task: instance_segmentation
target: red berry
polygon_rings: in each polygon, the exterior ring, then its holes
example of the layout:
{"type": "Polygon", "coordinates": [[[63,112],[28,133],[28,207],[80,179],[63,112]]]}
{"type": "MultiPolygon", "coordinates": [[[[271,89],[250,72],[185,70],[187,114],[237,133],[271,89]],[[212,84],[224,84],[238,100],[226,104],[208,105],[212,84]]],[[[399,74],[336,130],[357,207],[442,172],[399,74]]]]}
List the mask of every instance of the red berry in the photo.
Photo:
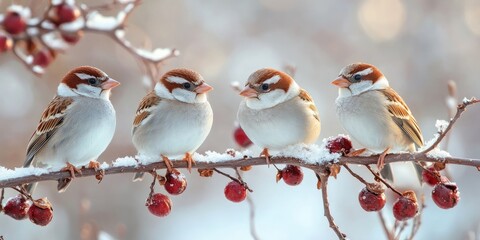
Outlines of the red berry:
{"type": "Polygon", "coordinates": [[[436,205],[441,208],[443,209],[447,209],[455,207],[460,199],[460,193],[456,184],[457,183],[449,182],[445,182],[435,185],[435,186],[432,192],[432,198],[436,205]]]}
{"type": "Polygon", "coordinates": [[[33,59],[33,65],[37,66],[46,67],[53,61],[54,57],[49,49],[43,49],[34,54],[33,59]]]}
{"type": "Polygon", "coordinates": [[[244,186],[236,181],[232,181],[225,187],[224,192],[224,193],[227,199],[233,202],[239,202],[243,201],[246,197],[247,194],[246,189],[244,186]]]}
{"type": "Polygon", "coordinates": [[[298,166],[292,165],[288,165],[282,170],[281,171],[282,175],[281,176],[285,183],[291,186],[295,186],[300,184],[302,182],[303,178],[303,173],[300,167],[298,166]]]}
{"type": "Polygon", "coordinates": [[[29,218],[33,223],[41,226],[45,226],[50,223],[53,217],[53,209],[50,203],[47,199],[48,198],[41,198],[43,199],[39,199],[35,200],[31,207],[29,208],[28,213],[29,218]]]}
{"type": "Polygon", "coordinates": [[[244,148],[249,147],[252,143],[252,142],[248,137],[244,131],[241,127],[237,127],[234,132],[234,138],[235,140],[238,145],[244,148]]]}
{"type": "Polygon", "coordinates": [[[26,21],[20,13],[15,11],[11,11],[6,13],[3,23],[4,29],[9,33],[15,35],[24,32],[27,26],[26,21]]]}
{"type": "Polygon", "coordinates": [[[27,215],[28,210],[30,206],[30,205],[25,197],[21,195],[20,195],[13,197],[8,200],[3,210],[5,214],[17,220],[21,220],[25,218],[27,215]]]}
{"type": "Polygon", "coordinates": [[[165,195],[160,193],[157,193],[152,195],[151,199],[147,200],[147,204],[148,209],[152,214],[156,216],[161,217],[167,216],[170,212],[172,207],[172,203],[168,196],[165,195]]]}
{"type": "Polygon", "coordinates": [[[363,188],[359,194],[358,199],[361,206],[365,211],[378,211],[382,209],[385,206],[386,202],[386,197],[384,193],[383,192],[378,194],[373,192],[369,190],[365,187],[366,188],[363,188]]]}
{"type": "Polygon", "coordinates": [[[11,38],[7,35],[1,32],[0,33],[0,53],[3,52],[5,52],[11,49],[13,45],[13,42],[11,38]]]}
{"type": "Polygon", "coordinates": [[[331,153],[340,153],[343,155],[348,154],[352,148],[352,145],[351,140],[344,136],[338,136],[333,139],[328,140],[327,145],[326,145],[330,152],[331,153]]]}
{"type": "Polygon", "coordinates": [[[415,194],[413,191],[408,191],[403,194],[403,196],[396,200],[396,201],[393,206],[393,214],[396,219],[400,221],[404,221],[414,217],[417,214],[418,210],[418,206],[415,194]]]}
{"type": "Polygon", "coordinates": [[[164,186],[166,191],[171,194],[174,195],[178,195],[184,192],[187,186],[187,181],[184,175],[178,171],[174,169],[172,172],[168,172],[165,177],[166,179],[164,186]]]}
{"type": "Polygon", "coordinates": [[[436,184],[440,182],[441,177],[439,172],[433,167],[428,167],[427,170],[423,170],[422,174],[422,178],[424,182],[431,186],[435,186],[436,184]]]}
{"type": "Polygon", "coordinates": [[[64,3],[63,4],[57,5],[54,10],[56,14],[56,18],[52,19],[58,24],[60,24],[75,21],[81,14],[80,10],[77,6],[64,3]]]}
{"type": "Polygon", "coordinates": [[[78,32],[70,33],[62,33],[61,36],[64,41],[70,44],[75,44],[79,41],[82,36],[83,38],[83,32],[81,31],[76,31],[78,32]]]}

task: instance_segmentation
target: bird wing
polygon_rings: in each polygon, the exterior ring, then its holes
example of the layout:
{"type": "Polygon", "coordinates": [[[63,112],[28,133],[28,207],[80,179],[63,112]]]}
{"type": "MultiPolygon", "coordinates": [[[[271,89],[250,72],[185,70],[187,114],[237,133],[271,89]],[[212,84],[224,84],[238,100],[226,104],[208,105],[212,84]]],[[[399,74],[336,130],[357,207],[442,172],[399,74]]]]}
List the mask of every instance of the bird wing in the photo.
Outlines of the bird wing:
{"type": "Polygon", "coordinates": [[[388,89],[378,90],[386,96],[387,100],[387,108],[391,116],[394,121],[411,140],[419,147],[424,145],[424,142],[421,131],[417,123],[410,110],[406,104],[400,96],[391,88],[386,88],[388,89]]]}
{"type": "Polygon", "coordinates": [[[133,124],[133,128],[132,132],[135,133],[136,129],[141,125],[146,122],[146,121],[151,114],[151,113],[158,105],[161,99],[160,97],[155,94],[156,93],[152,91],[143,98],[139,104],[133,124]]]}
{"type": "Polygon", "coordinates": [[[62,124],[67,111],[73,104],[73,99],[68,97],[62,97],[56,96],[49,104],[45,111],[43,113],[35,132],[33,133],[28,145],[27,150],[26,159],[24,163],[24,167],[30,166],[34,157],[43,147],[51,138],[62,124]]]}
{"type": "Polygon", "coordinates": [[[314,118],[315,117],[319,122],[320,120],[319,116],[318,111],[314,103],[313,99],[306,90],[302,89],[301,88],[299,95],[300,99],[307,103],[309,108],[312,110],[314,118]]]}

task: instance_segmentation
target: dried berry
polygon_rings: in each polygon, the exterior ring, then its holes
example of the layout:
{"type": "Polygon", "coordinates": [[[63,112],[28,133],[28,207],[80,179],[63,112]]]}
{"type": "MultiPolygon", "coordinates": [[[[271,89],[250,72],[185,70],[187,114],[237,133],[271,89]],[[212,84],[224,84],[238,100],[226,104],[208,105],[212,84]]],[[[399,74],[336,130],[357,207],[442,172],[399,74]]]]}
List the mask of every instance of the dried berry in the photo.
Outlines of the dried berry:
{"type": "Polygon", "coordinates": [[[21,220],[25,218],[26,218],[28,210],[30,206],[30,205],[27,199],[22,195],[17,195],[17,196],[10,198],[6,203],[3,210],[5,214],[17,220],[21,220]]]}
{"type": "Polygon", "coordinates": [[[457,183],[449,182],[445,182],[443,183],[438,183],[434,188],[432,191],[432,198],[436,205],[441,208],[443,209],[447,209],[455,207],[460,199],[460,193],[456,184],[457,183]]]}
{"type": "Polygon", "coordinates": [[[414,217],[417,214],[418,210],[418,206],[415,194],[413,191],[408,191],[403,194],[403,196],[396,200],[396,201],[393,206],[393,214],[396,219],[400,221],[404,221],[414,217]]]}
{"type": "Polygon", "coordinates": [[[81,31],[76,31],[78,32],[68,33],[62,33],[61,36],[64,41],[72,45],[77,43],[83,36],[83,32],[81,31]]]}
{"type": "Polygon", "coordinates": [[[381,192],[382,193],[375,193],[369,190],[365,187],[366,188],[363,188],[359,194],[358,199],[361,206],[365,211],[378,211],[382,209],[385,206],[386,202],[386,198],[385,193],[381,192]]]}
{"type": "Polygon", "coordinates": [[[422,178],[424,182],[431,186],[435,186],[436,184],[440,182],[441,177],[439,172],[433,167],[430,167],[425,170],[422,171],[422,178]]]}
{"type": "Polygon", "coordinates": [[[43,49],[34,54],[33,59],[33,65],[44,67],[46,67],[53,61],[54,57],[49,49],[43,49]]]}
{"type": "Polygon", "coordinates": [[[242,147],[245,148],[249,147],[252,143],[252,142],[248,137],[244,131],[241,127],[237,127],[234,132],[234,138],[237,144],[242,147]]]}
{"type": "Polygon", "coordinates": [[[65,3],[64,3],[57,5],[53,8],[50,16],[52,21],[58,24],[66,23],[75,21],[78,17],[80,17],[81,13],[80,9],[77,6],[65,3]]]}
{"type": "Polygon", "coordinates": [[[51,221],[53,217],[53,209],[50,203],[47,199],[48,198],[41,198],[43,199],[38,199],[34,201],[31,207],[29,208],[28,213],[29,218],[33,223],[41,226],[45,226],[49,224],[51,221]]]}
{"type": "Polygon", "coordinates": [[[165,176],[166,180],[164,184],[165,190],[169,193],[173,195],[178,195],[184,192],[187,186],[187,181],[184,175],[174,168],[172,172],[168,172],[165,176]]]}
{"type": "Polygon", "coordinates": [[[330,153],[340,153],[343,155],[347,154],[351,151],[352,147],[352,145],[351,140],[344,136],[337,136],[337,137],[328,141],[326,147],[329,149],[330,153]]]}
{"type": "Polygon", "coordinates": [[[224,192],[224,193],[227,199],[233,202],[239,202],[243,201],[246,197],[247,194],[246,189],[243,185],[236,181],[232,181],[225,187],[224,192]]]}
{"type": "Polygon", "coordinates": [[[22,33],[26,30],[27,24],[26,25],[26,20],[19,11],[10,11],[8,12],[7,12],[4,18],[3,25],[4,29],[9,33],[14,35],[22,33]]]}
{"type": "Polygon", "coordinates": [[[147,203],[146,205],[149,211],[156,216],[161,217],[167,216],[170,212],[172,207],[172,203],[168,196],[165,195],[160,193],[157,193],[152,195],[151,199],[147,199],[147,203]]]}
{"type": "Polygon", "coordinates": [[[295,186],[300,184],[302,182],[303,178],[303,173],[300,167],[299,166],[291,165],[286,165],[284,169],[282,170],[281,171],[281,177],[284,181],[287,184],[291,186],[295,186]]]}

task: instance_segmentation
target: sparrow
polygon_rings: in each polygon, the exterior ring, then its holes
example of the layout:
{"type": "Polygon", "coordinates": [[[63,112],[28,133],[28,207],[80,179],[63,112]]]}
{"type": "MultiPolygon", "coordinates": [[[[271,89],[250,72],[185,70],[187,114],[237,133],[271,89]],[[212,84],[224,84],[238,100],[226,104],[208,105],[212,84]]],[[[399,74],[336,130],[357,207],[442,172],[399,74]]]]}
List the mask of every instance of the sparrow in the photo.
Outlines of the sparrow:
{"type": "MultiPolygon", "coordinates": [[[[424,145],[424,142],[421,131],[417,123],[408,106],[397,92],[391,88],[387,79],[378,68],[370,64],[364,63],[355,63],[347,66],[342,69],[338,77],[331,83],[339,88],[339,94],[336,100],[336,111],[341,124],[351,137],[367,149],[375,153],[380,153],[377,165],[380,170],[384,167],[384,157],[391,151],[397,152],[402,151],[415,152],[416,148],[424,145]]],[[[385,171],[381,172],[389,179],[394,180],[390,168],[387,164],[385,171]]]]}
{"type": "Polygon", "coordinates": [[[269,150],[280,150],[290,145],[301,143],[309,144],[315,142],[320,134],[321,126],[319,114],[312,98],[307,92],[298,85],[292,77],[281,71],[270,68],[263,68],[252,73],[249,77],[244,89],[239,94],[245,98],[241,101],[238,111],[237,116],[240,125],[252,142],[263,149],[260,156],[264,156],[268,165],[270,160],[269,150]]]}
{"type": "MultiPolygon", "coordinates": [[[[98,167],[96,160],[107,147],[111,141],[114,134],[116,122],[115,111],[109,99],[112,89],[121,83],[111,78],[101,70],[90,66],[82,66],[73,69],[65,75],[58,86],[56,95],[44,111],[36,129],[30,139],[28,144],[24,168],[33,165],[37,167],[52,168],[63,167],[63,170],[69,170],[73,179],[75,171],[79,171],[78,167],[89,165],[89,167],[98,167]]],[[[57,188],[59,192],[65,191],[72,179],[60,179],[57,188]]],[[[31,193],[35,185],[31,184],[25,187],[31,193]]]]}
{"type": "MultiPolygon", "coordinates": [[[[161,157],[167,166],[168,171],[172,171],[173,166],[170,159],[175,158],[181,158],[188,162],[188,168],[190,172],[193,162],[192,155],[200,146],[205,140],[211,129],[213,121],[213,114],[211,106],[207,99],[207,92],[214,89],[205,82],[203,77],[198,73],[192,70],[183,68],[171,70],[164,74],[155,85],[154,89],[143,98],[139,104],[133,123],[132,138],[133,143],[138,152],[138,155],[153,158],[161,157]]],[[[143,173],[136,173],[134,181],[141,180],[143,173]]]]}

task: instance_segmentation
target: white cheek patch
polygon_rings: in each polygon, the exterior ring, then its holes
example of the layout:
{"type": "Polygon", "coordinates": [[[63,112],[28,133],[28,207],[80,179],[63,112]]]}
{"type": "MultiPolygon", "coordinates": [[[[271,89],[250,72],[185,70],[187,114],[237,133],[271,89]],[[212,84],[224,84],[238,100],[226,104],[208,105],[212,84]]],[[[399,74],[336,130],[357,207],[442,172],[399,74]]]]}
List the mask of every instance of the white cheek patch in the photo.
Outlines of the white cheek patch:
{"type": "Polygon", "coordinates": [[[373,69],[372,68],[368,68],[366,69],[365,69],[359,72],[358,72],[354,74],[360,74],[361,76],[365,76],[373,72],[373,69]]]}
{"type": "Polygon", "coordinates": [[[78,84],[77,87],[76,92],[74,88],[74,91],[77,93],[84,96],[94,97],[96,98],[100,97],[101,93],[102,93],[102,89],[85,84],[78,84]]]}
{"type": "Polygon", "coordinates": [[[279,75],[276,75],[264,81],[263,82],[263,83],[268,84],[274,84],[278,82],[281,78],[279,75]]]}
{"type": "Polygon", "coordinates": [[[185,79],[180,77],[173,76],[171,76],[167,78],[168,81],[173,83],[182,84],[188,82],[190,82],[185,79]]]}
{"type": "Polygon", "coordinates": [[[351,90],[352,94],[352,95],[356,95],[364,92],[371,89],[372,85],[372,81],[362,80],[364,81],[359,81],[361,82],[351,84],[349,88],[351,90]]]}

